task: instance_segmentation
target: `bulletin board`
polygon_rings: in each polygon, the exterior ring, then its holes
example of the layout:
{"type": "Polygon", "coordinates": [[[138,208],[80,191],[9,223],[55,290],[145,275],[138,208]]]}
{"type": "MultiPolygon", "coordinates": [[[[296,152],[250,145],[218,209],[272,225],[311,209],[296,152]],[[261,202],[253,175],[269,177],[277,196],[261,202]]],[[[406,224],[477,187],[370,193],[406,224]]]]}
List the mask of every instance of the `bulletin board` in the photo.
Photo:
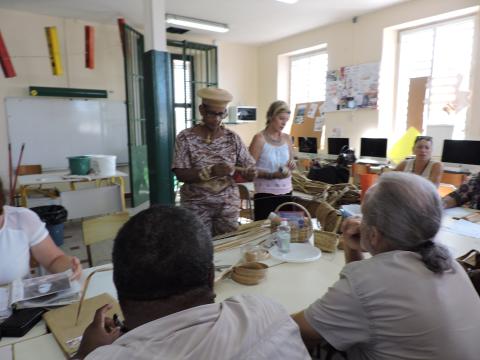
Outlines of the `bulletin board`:
{"type": "Polygon", "coordinates": [[[378,93],[379,73],[380,63],[368,63],[357,65],[342,67],[340,69],[327,71],[325,111],[330,112],[346,110],[353,110],[363,108],[377,109],[378,93]]]}
{"type": "Polygon", "coordinates": [[[323,108],[324,102],[318,101],[320,102],[301,103],[296,105],[290,134],[294,137],[294,146],[299,147],[299,137],[313,137],[317,138],[318,147],[320,147],[320,141],[322,133],[322,129],[324,124],[324,115],[323,108]]]}

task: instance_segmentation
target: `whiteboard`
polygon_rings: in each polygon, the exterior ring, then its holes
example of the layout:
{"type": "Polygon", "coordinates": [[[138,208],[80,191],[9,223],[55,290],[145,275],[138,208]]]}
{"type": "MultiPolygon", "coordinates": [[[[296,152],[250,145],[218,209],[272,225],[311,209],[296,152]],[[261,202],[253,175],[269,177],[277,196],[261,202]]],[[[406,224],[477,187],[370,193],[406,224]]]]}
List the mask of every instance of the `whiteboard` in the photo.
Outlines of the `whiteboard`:
{"type": "Polygon", "coordinates": [[[126,107],[125,102],[93,99],[73,99],[41,98],[34,97],[30,98],[6,98],[6,108],[9,140],[12,145],[12,155],[15,166],[19,156],[21,144],[25,142],[25,148],[21,164],[41,164],[43,169],[48,170],[68,168],[67,156],[73,156],[93,154],[117,155],[117,163],[128,163],[128,153],[126,107]]]}

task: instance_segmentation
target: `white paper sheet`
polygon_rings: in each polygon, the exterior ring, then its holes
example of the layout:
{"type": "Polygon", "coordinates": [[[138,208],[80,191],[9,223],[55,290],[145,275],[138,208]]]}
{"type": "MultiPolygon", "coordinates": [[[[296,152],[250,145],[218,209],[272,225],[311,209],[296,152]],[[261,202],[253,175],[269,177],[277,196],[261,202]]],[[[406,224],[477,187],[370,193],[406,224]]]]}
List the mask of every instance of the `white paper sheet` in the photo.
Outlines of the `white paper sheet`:
{"type": "Polygon", "coordinates": [[[463,207],[455,207],[453,208],[445,209],[444,211],[444,215],[451,217],[461,218],[468,215],[472,213],[472,210],[467,209],[463,207]]]}
{"type": "Polygon", "coordinates": [[[463,219],[459,219],[461,220],[450,221],[444,224],[443,227],[446,230],[452,232],[456,234],[467,236],[480,239],[480,224],[473,223],[463,219]]]}

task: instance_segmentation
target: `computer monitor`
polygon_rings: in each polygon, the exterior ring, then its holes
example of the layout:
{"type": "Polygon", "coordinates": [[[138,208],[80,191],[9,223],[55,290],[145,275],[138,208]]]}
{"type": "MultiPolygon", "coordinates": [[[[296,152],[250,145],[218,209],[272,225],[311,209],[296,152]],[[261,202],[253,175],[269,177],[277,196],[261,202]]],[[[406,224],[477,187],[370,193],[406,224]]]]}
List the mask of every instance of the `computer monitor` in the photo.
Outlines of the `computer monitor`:
{"type": "Polygon", "coordinates": [[[367,161],[371,161],[372,163],[381,162],[386,162],[387,152],[387,138],[361,138],[360,155],[360,160],[367,161]]]}
{"type": "Polygon", "coordinates": [[[441,161],[446,163],[461,164],[476,165],[480,165],[480,141],[476,140],[444,140],[443,149],[442,154],[441,161]]]}
{"type": "Polygon", "coordinates": [[[327,139],[328,153],[330,155],[339,155],[341,151],[344,146],[349,147],[349,138],[329,138],[327,139]]]}
{"type": "Polygon", "coordinates": [[[315,137],[298,137],[299,145],[299,151],[305,153],[311,153],[316,154],[317,152],[317,138],[315,137]]]}

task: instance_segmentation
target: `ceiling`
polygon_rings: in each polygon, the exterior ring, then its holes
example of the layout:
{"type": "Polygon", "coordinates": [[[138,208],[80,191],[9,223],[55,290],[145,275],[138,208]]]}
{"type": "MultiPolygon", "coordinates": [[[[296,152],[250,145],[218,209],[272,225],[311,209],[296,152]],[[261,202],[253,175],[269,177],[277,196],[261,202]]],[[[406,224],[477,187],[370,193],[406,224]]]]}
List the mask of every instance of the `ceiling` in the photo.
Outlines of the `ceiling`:
{"type": "MultiPolygon", "coordinates": [[[[167,13],[191,17],[229,24],[230,32],[223,34],[215,34],[214,38],[221,41],[250,44],[259,44],[269,42],[324,25],[345,20],[408,0],[300,0],[295,4],[291,5],[271,0],[165,0],[167,13]]],[[[138,28],[143,28],[143,0],[0,0],[0,8],[10,9],[40,14],[62,17],[81,19],[94,22],[116,24],[116,19],[120,17],[125,18],[128,24],[138,28]]],[[[206,34],[199,31],[195,33],[206,34]]]]}

